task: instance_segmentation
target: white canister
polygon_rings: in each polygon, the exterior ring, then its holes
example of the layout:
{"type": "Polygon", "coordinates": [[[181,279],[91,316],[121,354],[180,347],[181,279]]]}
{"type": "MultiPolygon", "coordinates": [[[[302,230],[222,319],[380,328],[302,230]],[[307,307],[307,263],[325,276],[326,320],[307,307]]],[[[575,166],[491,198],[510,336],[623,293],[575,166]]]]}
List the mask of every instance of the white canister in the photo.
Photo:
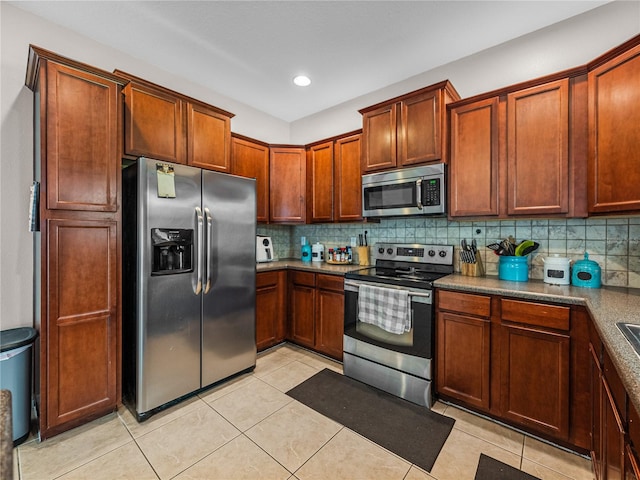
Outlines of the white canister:
{"type": "Polygon", "coordinates": [[[558,255],[554,255],[554,256],[543,259],[544,265],[544,282],[546,283],[560,285],[570,285],[570,259],[565,257],[561,257],[558,255]]]}
{"type": "Polygon", "coordinates": [[[316,262],[324,261],[324,245],[318,242],[312,245],[312,261],[318,261],[316,262]]]}

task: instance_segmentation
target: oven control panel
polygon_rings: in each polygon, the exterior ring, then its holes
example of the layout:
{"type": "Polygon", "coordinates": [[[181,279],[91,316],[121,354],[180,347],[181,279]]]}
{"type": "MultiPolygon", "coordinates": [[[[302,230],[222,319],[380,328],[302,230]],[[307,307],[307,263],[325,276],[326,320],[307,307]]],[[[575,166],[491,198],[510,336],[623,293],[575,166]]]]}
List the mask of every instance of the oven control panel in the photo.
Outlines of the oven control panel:
{"type": "Polygon", "coordinates": [[[404,261],[446,265],[453,265],[453,246],[447,245],[404,244],[377,243],[373,248],[375,259],[386,260],[404,261]]]}

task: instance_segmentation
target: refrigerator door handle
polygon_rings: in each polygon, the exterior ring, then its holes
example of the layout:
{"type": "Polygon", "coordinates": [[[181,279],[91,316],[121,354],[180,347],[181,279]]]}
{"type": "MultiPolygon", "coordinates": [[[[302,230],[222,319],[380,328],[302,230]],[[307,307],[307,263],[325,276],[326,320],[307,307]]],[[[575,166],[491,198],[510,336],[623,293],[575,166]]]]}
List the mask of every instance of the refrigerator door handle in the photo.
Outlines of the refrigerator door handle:
{"type": "Polygon", "coordinates": [[[203,252],[203,234],[204,236],[203,227],[203,214],[200,207],[195,207],[195,218],[197,239],[196,252],[197,250],[196,283],[194,286],[194,291],[195,295],[199,295],[202,289],[202,270],[204,265],[203,252]]]}
{"type": "Polygon", "coordinates": [[[209,209],[205,207],[204,211],[205,213],[207,225],[206,236],[205,250],[206,254],[206,282],[204,286],[204,294],[207,294],[211,289],[211,269],[212,271],[211,262],[212,253],[211,248],[211,243],[213,231],[212,222],[212,216],[209,209]]]}

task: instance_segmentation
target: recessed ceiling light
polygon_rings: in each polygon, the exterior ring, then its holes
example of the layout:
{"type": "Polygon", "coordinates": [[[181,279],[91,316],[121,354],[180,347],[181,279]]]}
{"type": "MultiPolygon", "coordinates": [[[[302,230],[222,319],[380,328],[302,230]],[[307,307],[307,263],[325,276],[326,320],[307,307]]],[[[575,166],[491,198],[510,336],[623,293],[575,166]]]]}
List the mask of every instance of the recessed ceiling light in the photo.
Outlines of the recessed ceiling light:
{"type": "Polygon", "coordinates": [[[310,78],[304,75],[299,75],[295,77],[294,77],[293,81],[295,85],[301,86],[304,87],[310,85],[311,81],[310,78]]]}

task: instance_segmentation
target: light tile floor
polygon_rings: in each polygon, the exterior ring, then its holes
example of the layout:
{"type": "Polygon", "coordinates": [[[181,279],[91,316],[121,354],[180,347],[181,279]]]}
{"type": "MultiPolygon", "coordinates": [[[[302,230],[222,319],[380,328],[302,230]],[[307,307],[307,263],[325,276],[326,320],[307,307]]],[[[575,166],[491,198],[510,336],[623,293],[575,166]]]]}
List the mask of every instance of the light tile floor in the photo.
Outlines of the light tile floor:
{"type": "Polygon", "coordinates": [[[589,461],[457,408],[437,403],[433,410],[456,419],[455,425],[432,470],[428,473],[285,395],[286,391],[326,367],[342,373],[342,365],[292,345],[286,344],[259,355],[255,371],[202,393],[139,424],[126,408],[98,420],[40,443],[32,440],[14,449],[14,476],[15,480],[79,479],[104,480],[123,479],[215,479],[322,480],[326,479],[473,480],[480,454],[484,453],[545,480],[592,479],[589,461]]]}

